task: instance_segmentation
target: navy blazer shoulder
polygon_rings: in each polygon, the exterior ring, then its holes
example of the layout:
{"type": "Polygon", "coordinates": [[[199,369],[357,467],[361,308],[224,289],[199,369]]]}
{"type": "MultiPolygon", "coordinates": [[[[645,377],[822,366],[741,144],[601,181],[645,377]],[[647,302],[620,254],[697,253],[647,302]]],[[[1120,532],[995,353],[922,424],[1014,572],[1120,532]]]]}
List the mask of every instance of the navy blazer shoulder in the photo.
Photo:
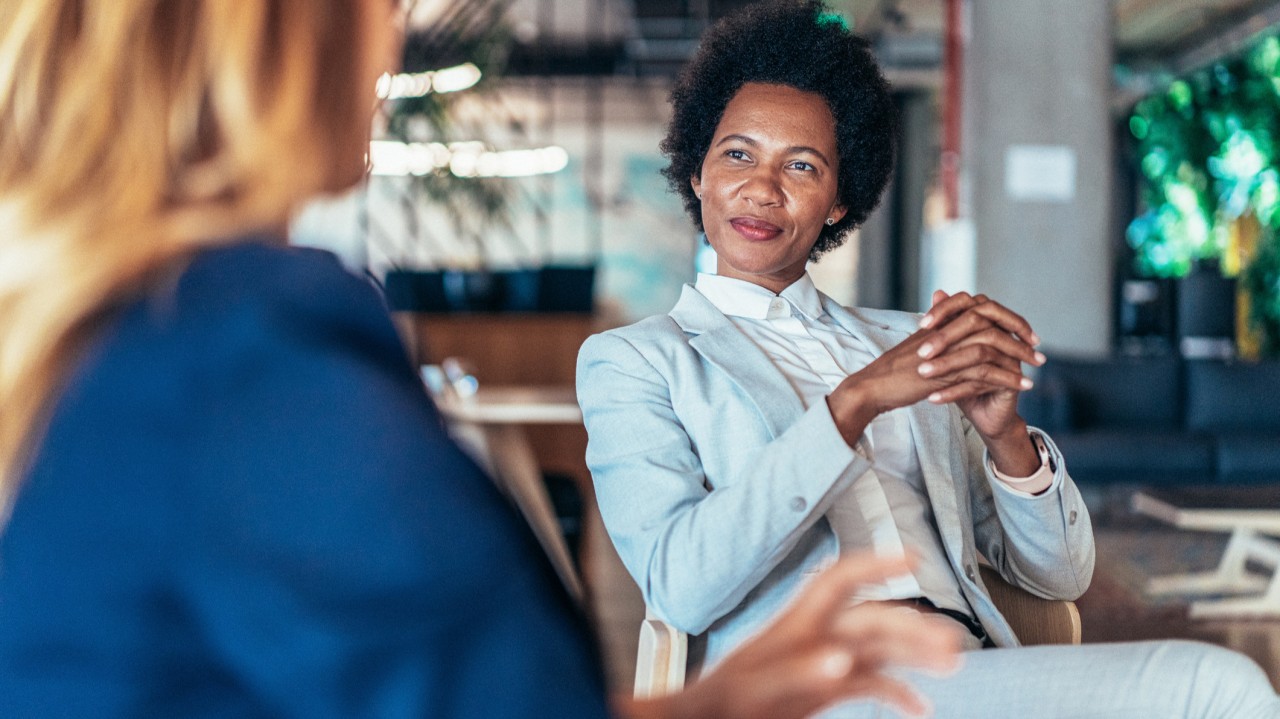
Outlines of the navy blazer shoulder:
{"type": "Polygon", "coordinates": [[[0,543],[0,716],[588,717],[606,715],[598,663],[581,621],[527,531],[485,477],[448,439],[405,354],[376,291],[325,253],[249,242],[198,253],[176,279],[119,309],[73,368],[21,486],[0,543]]]}

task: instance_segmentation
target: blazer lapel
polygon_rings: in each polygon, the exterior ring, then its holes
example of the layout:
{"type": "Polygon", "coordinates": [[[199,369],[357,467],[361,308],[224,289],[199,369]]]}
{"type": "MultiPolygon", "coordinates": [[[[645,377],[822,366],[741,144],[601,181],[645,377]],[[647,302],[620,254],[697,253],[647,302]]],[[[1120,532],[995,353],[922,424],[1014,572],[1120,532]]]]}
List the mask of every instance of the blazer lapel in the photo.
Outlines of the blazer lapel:
{"type": "Polygon", "coordinates": [[[687,283],[676,305],[669,314],[683,330],[694,335],[689,341],[690,346],[709,362],[727,375],[753,403],[764,420],[773,438],[777,437],[795,422],[804,411],[803,403],[790,384],[764,352],[744,334],[717,308],[687,283]]]}
{"type": "Polygon", "coordinates": [[[955,437],[948,407],[921,402],[911,407],[908,412],[926,489],[943,543],[957,566],[963,562],[964,535],[962,524],[967,523],[969,514],[967,504],[962,504],[967,491],[960,479],[965,477],[966,468],[962,466],[965,449],[961,438],[955,437]]]}

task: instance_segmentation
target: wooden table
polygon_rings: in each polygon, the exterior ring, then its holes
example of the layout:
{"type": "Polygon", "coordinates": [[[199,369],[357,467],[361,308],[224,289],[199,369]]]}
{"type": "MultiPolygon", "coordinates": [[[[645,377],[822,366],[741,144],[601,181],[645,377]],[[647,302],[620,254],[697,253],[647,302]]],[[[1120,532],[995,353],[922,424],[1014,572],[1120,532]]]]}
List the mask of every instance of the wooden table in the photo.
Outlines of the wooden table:
{"type": "Polygon", "coordinates": [[[1139,491],[1132,496],[1132,509],[1182,529],[1231,533],[1217,569],[1206,572],[1183,573],[1151,578],[1146,590],[1152,594],[1226,594],[1234,596],[1196,601],[1190,604],[1189,615],[1193,618],[1243,617],[1280,617],[1280,488],[1266,485],[1241,487],[1205,487],[1139,491]],[[1265,571],[1254,571],[1253,566],[1265,567],[1265,571]]]}
{"type": "Polygon", "coordinates": [[[570,594],[580,603],[583,599],[583,587],[557,520],[532,447],[524,430],[525,425],[556,424],[580,424],[583,419],[572,387],[506,386],[481,386],[473,396],[463,398],[451,393],[437,393],[435,397],[437,405],[450,424],[451,432],[459,442],[468,447],[522,513],[570,594]]]}

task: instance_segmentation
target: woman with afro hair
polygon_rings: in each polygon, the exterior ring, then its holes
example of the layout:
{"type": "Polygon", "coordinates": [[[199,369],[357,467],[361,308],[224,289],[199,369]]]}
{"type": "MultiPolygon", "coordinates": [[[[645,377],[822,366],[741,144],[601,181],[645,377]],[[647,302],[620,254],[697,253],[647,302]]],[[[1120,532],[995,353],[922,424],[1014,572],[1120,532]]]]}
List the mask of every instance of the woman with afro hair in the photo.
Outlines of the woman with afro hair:
{"type": "MultiPolygon", "coordinates": [[[[754,5],[712,27],[671,93],[673,114],[661,149],[671,162],[663,173],[717,256],[716,274],[700,274],[669,313],[589,338],[579,353],[578,392],[589,435],[587,455],[606,527],[651,610],[679,629],[704,638],[705,666],[712,666],[777,615],[805,583],[840,556],[863,552],[916,557],[912,570],[856,592],[850,603],[889,603],[905,611],[931,614],[965,636],[966,666],[957,676],[916,679],[943,716],[1280,717],[1280,705],[1261,669],[1242,656],[1210,645],[1176,642],[1024,648],[993,603],[977,569],[980,554],[1007,581],[1044,598],[1075,599],[1088,587],[1095,562],[1089,514],[1054,442],[1017,415],[1017,394],[1031,386],[1020,364],[1043,365],[1036,332],[1021,316],[984,295],[938,293],[925,315],[843,307],[814,288],[805,266],[844,241],[876,206],[891,172],[896,131],[891,93],[867,46],[817,0],[754,5]]],[[[876,716],[873,703],[842,704],[833,716],[876,716]]]]}

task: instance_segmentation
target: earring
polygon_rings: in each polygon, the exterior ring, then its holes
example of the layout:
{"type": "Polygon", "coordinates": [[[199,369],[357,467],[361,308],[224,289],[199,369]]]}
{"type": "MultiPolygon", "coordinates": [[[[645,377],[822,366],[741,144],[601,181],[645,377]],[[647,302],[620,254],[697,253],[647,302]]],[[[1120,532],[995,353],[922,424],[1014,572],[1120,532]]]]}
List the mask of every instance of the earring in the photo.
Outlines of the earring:
{"type": "Polygon", "coordinates": [[[836,220],[830,217],[826,219],[826,225],[831,226],[835,224],[836,220]]]}
{"type": "Polygon", "coordinates": [[[696,193],[696,195],[697,199],[701,200],[703,196],[702,193],[696,193]]]}

